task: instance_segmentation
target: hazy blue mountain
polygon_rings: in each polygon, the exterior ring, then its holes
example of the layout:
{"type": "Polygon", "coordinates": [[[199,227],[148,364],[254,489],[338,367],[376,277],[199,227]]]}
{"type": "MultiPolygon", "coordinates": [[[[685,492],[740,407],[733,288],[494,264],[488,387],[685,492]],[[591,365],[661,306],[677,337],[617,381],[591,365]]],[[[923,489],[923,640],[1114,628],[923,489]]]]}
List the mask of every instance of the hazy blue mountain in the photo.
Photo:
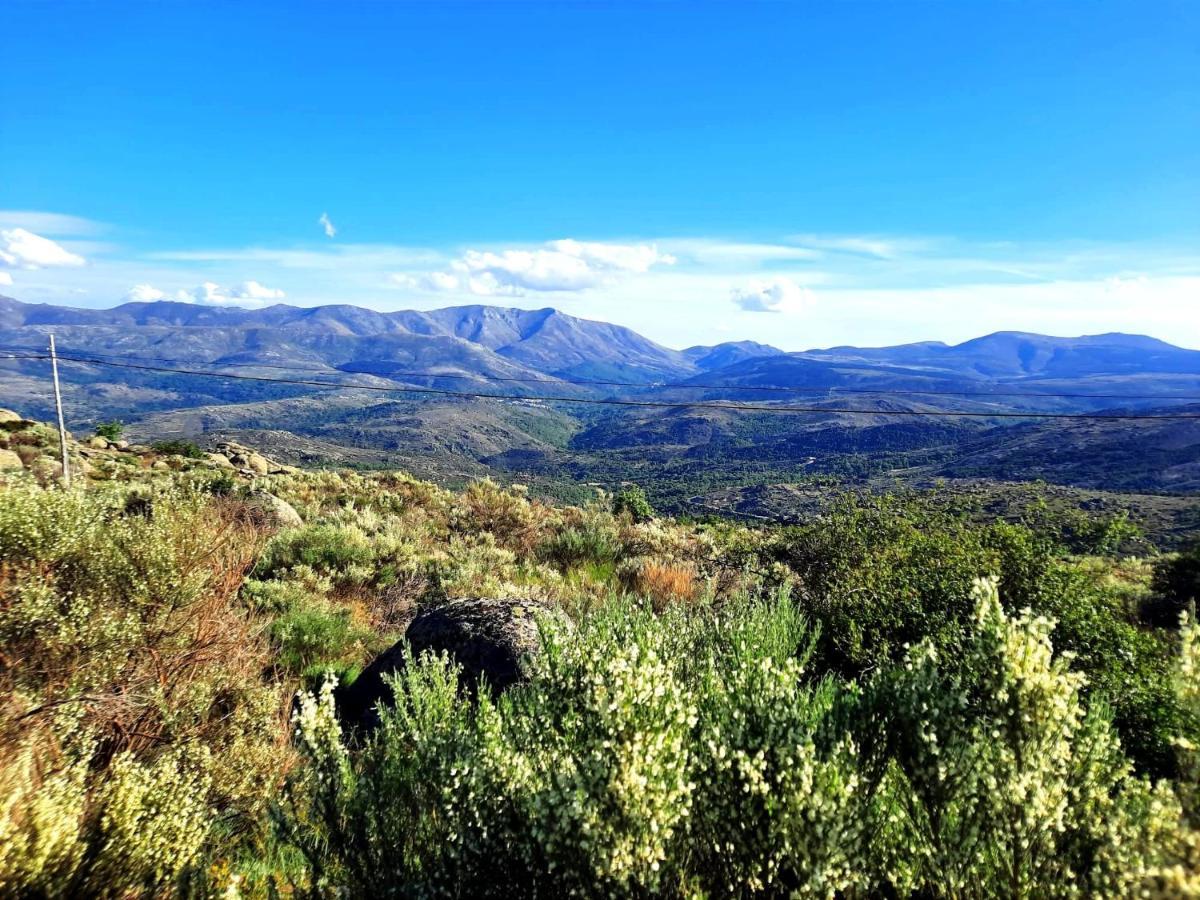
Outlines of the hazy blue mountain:
{"type": "MultiPolygon", "coordinates": [[[[0,296],[0,346],[43,349],[51,329],[65,357],[136,358],[152,365],[210,368],[251,378],[230,379],[68,362],[62,367],[67,425],[86,430],[101,420],[122,419],[138,439],[247,433],[311,462],[313,453],[344,462],[396,464],[450,478],[495,473],[579,482],[640,480],[687,498],[699,483],[712,486],[829,475],[846,478],[963,476],[1004,479],[1037,477],[1088,487],[1200,491],[1200,428],[1195,421],[1109,422],[996,418],[996,414],[1166,408],[1162,398],[1200,398],[1200,353],[1144,336],[1115,334],[1070,338],[1003,332],[952,345],[935,341],[880,348],[839,347],[794,353],[746,340],[672,350],[618,325],[580,319],[552,309],[524,310],[478,305],[427,311],[380,312],[352,306],[237,308],[167,302],[129,303],[101,311],[29,304],[0,296]],[[667,406],[584,405],[549,401],[555,397],[653,400],[667,406]],[[686,404],[717,399],[750,402],[757,409],[699,408],[686,404]],[[278,382],[279,378],[337,383],[344,391],[278,382]],[[459,391],[499,395],[512,399],[466,399],[459,391]],[[589,380],[630,382],[630,386],[573,384],[589,380]],[[407,393],[413,388],[432,388],[452,395],[407,393]],[[793,407],[783,415],[771,404],[793,407]]],[[[0,404],[46,420],[54,415],[45,361],[0,360],[0,404]]]]}
{"type": "Polygon", "coordinates": [[[689,374],[697,370],[686,357],[621,326],[581,319],[550,309],[532,311],[483,306],[385,313],[345,305],[299,308],[281,304],[254,310],[173,302],[127,303],[104,311],[27,304],[0,296],[0,340],[9,344],[41,344],[45,329],[53,326],[64,350],[157,356],[194,361],[278,362],[281,358],[361,371],[385,371],[389,363],[430,366],[439,371],[460,371],[517,376],[536,373],[577,377],[616,376],[639,382],[689,374]]]}
{"type": "Polygon", "coordinates": [[[786,355],[784,351],[772,346],[750,341],[731,341],[712,346],[698,346],[690,347],[682,351],[683,356],[693,363],[699,369],[705,372],[736,364],[748,359],[786,355]]]}
{"type": "Polygon", "coordinates": [[[1151,337],[1118,333],[1076,337],[1055,337],[1019,332],[998,332],[954,345],[930,342],[879,348],[839,347],[796,354],[805,358],[842,362],[856,361],[934,369],[973,377],[992,378],[1049,377],[1086,377],[1104,374],[1171,373],[1200,374],[1200,351],[1183,349],[1151,337]]]}

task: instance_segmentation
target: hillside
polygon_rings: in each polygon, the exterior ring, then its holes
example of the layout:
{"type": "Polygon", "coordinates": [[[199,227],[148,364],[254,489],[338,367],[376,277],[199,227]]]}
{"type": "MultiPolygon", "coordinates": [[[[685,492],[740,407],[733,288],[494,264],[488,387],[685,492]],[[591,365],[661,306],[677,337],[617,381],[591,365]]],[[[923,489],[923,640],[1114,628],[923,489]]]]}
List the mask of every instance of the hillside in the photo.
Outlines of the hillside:
{"type": "MultiPolygon", "coordinates": [[[[0,410],[0,784],[5,792],[0,894],[155,896],[313,896],[384,896],[400,883],[416,894],[503,898],[576,892],[678,898],[697,885],[712,897],[740,896],[728,873],[785,865],[789,883],[875,895],[932,896],[944,880],[924,823],[951,810],[970,817],[972,834],[1008,859],[1020,842],[1009,830],[1032,779],[1040,795],[1066,797],[1086,786],[1092,800],[1021,831],[1052,843],[1050,872],[1026,878],[1037,897],[1071,885],[1116,896],[1161,860],[1183,866],[1176,838],[1193,827],[1182,811],[1193,784],[1185,750],[1200,738],[1189,693],[1175,693],[1172,679],[1196,674],[1184,650],[1200,637],[1178,627],[1179,580],[1194,572],[1194,556],[1127,557],[1152,552],[1106,496],[1027,493],[961,505],[945,490],[871,497],[831,493],[788,527],[674,520],[657,513],[635,489],[560,506],[487,480],[453,493],[400,472],[298,471],[243,443],[222,442],[206,454],[184,443],[147,446],[96,436],[70,442],[77,476],[70,491],[57,484],[54,429],[0,410]],[[583,840],[598,831],[639,850],[641,862],[614,870],[607,848],[583,840]],[[1037,759],[1053,736],[1056,765],[1013,767],[1012,759],[1037,759]],[[812,865],[813,856],[846,859],[834,876],[812,865]],[[796,840],[759,839],[749,820],[796,840]],[[939,772],[933,788],[903,772],[939,772]],[[496,890],[496,859],[505,859],[505,881],[496,890]],[[1093,862],[1099,847],[1120,865],[1093,862]]],[[[937,858],[976,862],[955,840],[937,858]]]]}
{"type": "MultiPolygon", "coordinates": [[[[0,298],[0,347],[41,349],[53,329],[63,355],[64,405],[72,428],[119,418],[139,437],[266,439],[286,458],[311,461],[316,455],[359,465],[402,465],[431,478],[451,481],[490,472],[531,479],[573,497],[582,483],[639,480],[670,508],[704,493],[830,474],[851,484],[882,476],[914,480],[937,476],[1046,481],[1107,490],[1196,492],[1200,454],[1194,422],[1022,421],[1015,413],[1169,412],[1172,397],[1194,412],[1200,392],[1200,353],[1141,336],[1111,334],[1073,339],[1001,332],[953,346],[932,342],[881,348],[842,347],[791,353],[745,340],[673,351],[619,326],[572,317],[557,311],[478,306],[384,313],[350,306],[219,308],[173,302],[127,303],[109,310],[69,309],[0,298]],[[749,411],[688,406],[715,402],[760,407],[749,411]],[[611,404],[537,402],[539,397],[620,402],[611,404]],[[472,399],[462,391],[529,400],[472,399]],[[780,405],[803,408],[800,412],[772,412],[780,405]],[[304,382],[338,384],[337,391],[304,382]]],[[[43,419],[53,415],[45,360],[0,359],[0,392],[7,403],[43,419]]]]}

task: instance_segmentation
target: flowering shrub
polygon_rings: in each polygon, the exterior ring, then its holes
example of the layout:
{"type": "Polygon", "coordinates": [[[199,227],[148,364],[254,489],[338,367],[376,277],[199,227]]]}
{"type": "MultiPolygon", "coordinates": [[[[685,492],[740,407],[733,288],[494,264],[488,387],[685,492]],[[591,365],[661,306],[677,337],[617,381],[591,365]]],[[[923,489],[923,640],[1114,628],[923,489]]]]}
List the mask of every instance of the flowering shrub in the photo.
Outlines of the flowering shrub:
{"type": "Polygon", "coordinates": [[[1200,631],[1148,627],[1136,617],[1151,588],[1151,565],[1069,557],[1061,544],[1021,525],[974,526],[948,515],[920,516],[890,501],[842,505],[820,522],[788,529],[646,520],[601,498],[581,508],[551,508],[514,489],[484,482],[459,495],[396,473],[299,472],[255,481],[300,509],[307,525],[267,535],[239,505],[239,491],[216,492],[196,473],[145,471],[136,499],[118,479],[75,492],[41,489],[24,477],[0,485],[0,896],[292,895],[297,896],[1178,896],[1196,892],[1200,859],[1200,631]],[[417,609],[457,595],[542,598],[573,617],[574,628],[547,629],[527,681],[502,695],[464,696],[452,659],[411,657],[392,681],[395,700],[374,732],[342,731],[329,672],[348,678],[378,650],[391,644],[417,609]],[[285,709],[299,686],[290,733],[285,709]]]}
{"type": "Polygon", "coordinates": [[[1068,669],[1069,658],[1054,655],[1051,639],[1053,622],[1026,612],[1011,620],[1002,612],[995,580],[977,580],[975,628],[962,660],[946,660],[928,640],[910,650],[901,668],[877,678],[875,700],[884,713],[902,783],[900,809],[915,856],[917,881],[940,885],[950,896],[971,892],[972,886],[993,885],[1009,896],[1040,896],[1053,884],[1058,894],[1125,896],[1155,852],[1153,836],[1176,820],[1177,810],[1132,775],[1101,709],[1086,710],[1079,700],[1084,677],[1068,669]]]}

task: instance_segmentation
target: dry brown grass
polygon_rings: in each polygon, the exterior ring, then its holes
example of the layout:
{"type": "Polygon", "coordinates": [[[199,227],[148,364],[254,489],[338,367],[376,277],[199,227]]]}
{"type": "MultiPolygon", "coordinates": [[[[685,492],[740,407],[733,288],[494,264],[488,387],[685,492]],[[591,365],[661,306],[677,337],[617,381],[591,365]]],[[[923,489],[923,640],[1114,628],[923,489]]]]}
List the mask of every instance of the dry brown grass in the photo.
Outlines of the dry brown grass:
{"type": "Polygon", "coordinates": [[[673,563],[665,560],[652,559],[642,562],[633,572],[629,587],[636,593],[649,598],[653,604],[655,609],[660,611],[670,604],[677,603],[691,603],[696,600],[699,590],[695,571],[690,565],[673,563]]]}

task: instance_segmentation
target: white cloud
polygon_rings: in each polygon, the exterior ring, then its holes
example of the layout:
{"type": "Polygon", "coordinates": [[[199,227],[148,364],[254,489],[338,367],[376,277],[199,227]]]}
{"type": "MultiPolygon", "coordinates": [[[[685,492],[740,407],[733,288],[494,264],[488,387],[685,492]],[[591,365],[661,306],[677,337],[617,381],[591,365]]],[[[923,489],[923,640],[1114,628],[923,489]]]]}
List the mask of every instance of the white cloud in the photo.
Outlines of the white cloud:
{"type": "Polygon", "coordinates": [[[13,283],[12,275],[5,271],[0,271],[0,285],[7,285],[11,286],[13,283]]]}
{"type": "Polygon", "coordinates": [[[85,260],[81,257],[68,251],[53,241],[20,227],[11,229],[0,231],[0,265],[16,268],[34,269],[41,268],[84,266],[85,260]]]}
{"type": "Polygon", "coordinates": [[[180,291],[177,297],[184,302],[193,302],[206,305],[247,306],[263,305],[267,301],[285,298],[284,291],[267,287],[255,281],[246,281],[230,288],[225,287],[212,281],[206,281],[189,292],[180,291]]]}
{"type": "Polygon", "coordinates": [[[322,227],[325,234],[328,238],[333,238],[337,235],[337,230],[326,212],[323,212],[317,221],[322,227]]]}
{"type": "Polygon", "coordinates": [[[142,283],[134,286],[127,291],[123,299],[126,302],[154,302],[169,299],[167,294],[150,284],[142,283]]]}
{"type": "Polygon", "coordinates": [[[570,239],[551,241],[549,245],[552,251],[583,260],[591,267],[602,270],[611,270],[627,272],[644,272],[657,264],[671,265],[677,262],[673,256],[659,252],[657,246],[650,244],[640,244],[632,245],[595,242],[581,242],[570,239]]]}
{"type": "Polygon", "coordinates": [[[231,287],[226,287],[212,281],[206,281],[191,290],[178,290],[173,295],[148,283],[140,283],[127,290],[123,299],[127,302],[152,302],[166,300],[174,300],[178,302],[210,305],[257,306],[271,300],[280,300],[286,296],[284,291],[267,287],[256,281],[250,280],[231,287]]]}
{"type": "Polygon", "coordinates": [[[753,280],[742,287],[734,288],[731,292],[731,300],[745,311],[756,312],[795,313],[812,304],[813,297],[810,290],[785,277],[768,280],[753,280]]]}
{"type": "Polygon", "coordinates": [[[401,274],[392,277],[397,283],[437,292],[460,291],[482,296],[522,296],[526,291],[543,292],[576,292],[599,286],[622,274],[643,273],[656,265],[671,265],[676,258],[660,252],[656,246],[644,244],[614,244],[563,239],[550,242],[542,248],[493,251],[469,250],[451,263],[448,271],[435,271],[416,276],[401,274]]]}
{"type": "Polygon", "coordinates": [[[245,300],[282,300],[287,296],[283,290],[269,288],[256,281],[248,280],[230,289],[229,293],[231,298],[245,300]]]}

